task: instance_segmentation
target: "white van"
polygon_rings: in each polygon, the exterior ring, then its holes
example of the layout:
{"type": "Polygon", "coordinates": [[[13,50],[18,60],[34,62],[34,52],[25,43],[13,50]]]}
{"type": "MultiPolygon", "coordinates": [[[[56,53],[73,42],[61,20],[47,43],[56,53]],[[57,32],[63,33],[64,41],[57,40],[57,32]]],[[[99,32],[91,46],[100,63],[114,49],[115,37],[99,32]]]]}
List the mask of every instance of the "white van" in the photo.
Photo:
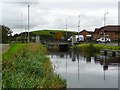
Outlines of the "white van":
{"type": "Polygon", "coordinates": [[[66,40],[70,42],[72,41],[73,38],[74,40],[74,42],[80,42],[84,41],[84,36],[82,35],[75,35],[73,36],[72,36],[66,40]]]}

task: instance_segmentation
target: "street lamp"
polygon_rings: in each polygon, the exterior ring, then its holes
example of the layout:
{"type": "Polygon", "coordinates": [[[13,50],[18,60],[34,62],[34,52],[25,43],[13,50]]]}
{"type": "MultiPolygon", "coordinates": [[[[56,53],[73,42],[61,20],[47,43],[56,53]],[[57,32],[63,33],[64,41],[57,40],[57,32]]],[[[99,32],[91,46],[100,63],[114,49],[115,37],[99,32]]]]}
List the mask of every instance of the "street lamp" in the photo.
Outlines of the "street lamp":
{"type": "Polygon", "coordinates": [[[106,24],[106,15],[109,13],[107,12],[105,13],[104,14],[104,27],[106,24]]]}
{"type": "Polygon", "coordinates": [[[66,20],[66,38],[67,36],[67,18],[66,20]]]}
{"type": "Polygon", "coordinates": [[[77,17],[79,18],[78,23],[78,43],[79,41],[79,37],[80,25],[80,15],[77,17]]]}
{"type": "MultiPolygon", "coordinates": [[[[109,13],[107,12],[105,13],[104,14],[104,37],[106,41],[106,35],[105,31],[106,21],[106,15],[109,13]]],[[[106,42],[105,43],[106,45],[106,42]]]]}
{"type": "Polygon", "coordinates": [[[30,42],[29,39],[30,39],[29,30],[29,8],[30,6],[28,4],[28,44],[30,42]]]}
{"type": "Polygon", "coordinates": [[[22,26],[23,22],[22,19],[23,17],[21,13],[21,42],[23,42],[22,39],[23,39],[22,30],[23,24],[22,26]]]}

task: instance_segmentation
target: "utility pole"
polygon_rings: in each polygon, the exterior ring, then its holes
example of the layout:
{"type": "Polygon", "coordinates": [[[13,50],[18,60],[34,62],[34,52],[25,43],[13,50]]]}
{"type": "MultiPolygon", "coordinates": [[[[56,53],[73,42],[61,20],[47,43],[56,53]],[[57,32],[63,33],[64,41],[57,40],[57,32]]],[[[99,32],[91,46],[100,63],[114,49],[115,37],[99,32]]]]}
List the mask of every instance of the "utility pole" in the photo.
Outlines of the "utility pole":
{"type": "Polygon", "coordinates": [[[30,42],[30,38],[29,31],[29,8],[30,6],[28,4],[28,44],[30,42]]]}
{"type": "Polygon", "coordinates": [[[25,41],[27,44],[27,32],[25,27],[25,41]]]}
{"type": "Polygon", "coordinates": [[[22,18],[22,13],[21,16],[21,43],[22,41],[22,29],[23,25],[22,18]]]}
{"type": "Polygon", "coordinates": [[[80,15],[77,17],[79,18],[78,23],[78,43],[79,41],[79,37],[80,25],[80,15]]]}
{"type": "Polygon", "coordinates": [[[118,46],[120,46],[120,34],[119,36],[120,32],[119,29],[120,31],[120,27],[118,25],[118,46]]]}
{"type": "MultiPolygon", "coordinates": [[[[104,37],[106,41],[106,34],[105,30],[106,22],[106,15],[109,13],[107,12],[105,13],[104,14],[104,34],[103,32],[104,36],[104,37]]],[[[106,45],[106,42],[105,43],[106,45]]]]}
{"type": "Polygon", "coordinates": [[[67,36],[67,18],[66,20],[66,38],[67,36]]]}
{"type": "Polygon", "coordinates": [[[105,13],[104,14],[104,27],[106,24],[106,15],[109,13],[107,12],[105,13]]]}
{"type": "MultiPolygon", "coordinates": [[[[118,46],[120,46],[120,34],[119,36],[120,32],[120,18],[118,18],[118,46]]],[[[120,17],[120,11],[119,13],[120,9],[120,2],[119,0],[118,6],[118,10],[119,14],[118,12],[118,17],[120,17]]]]}
{"type": "Polygon", "coordinates": [[[66,25],[65,29],[66,27],[65,37],[65,41],[67,41],[67,17],[66,19],[66,25]]]}

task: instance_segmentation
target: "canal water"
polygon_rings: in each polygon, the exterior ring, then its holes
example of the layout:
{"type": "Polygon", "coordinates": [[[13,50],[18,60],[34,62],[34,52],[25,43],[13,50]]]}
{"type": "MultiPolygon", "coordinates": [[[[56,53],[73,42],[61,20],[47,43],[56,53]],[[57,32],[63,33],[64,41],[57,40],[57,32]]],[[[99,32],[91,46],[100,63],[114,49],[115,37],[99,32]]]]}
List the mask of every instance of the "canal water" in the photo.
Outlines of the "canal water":
{"type": "Polygon", "coordinates": [[[67,88],[118,88],[118,62],[120,59],[120,58],[116,57],[111,57],[99,55],[93,56],[86,56],[80,53],[81,52],[77,53],[72,51],[66,52],[56,52],[50,51],[49,53],[48,51],[48,56],[50,59],[52,63],[54,70],[55,73],[59,74],[62,78],[67,80],[67,88]]]}

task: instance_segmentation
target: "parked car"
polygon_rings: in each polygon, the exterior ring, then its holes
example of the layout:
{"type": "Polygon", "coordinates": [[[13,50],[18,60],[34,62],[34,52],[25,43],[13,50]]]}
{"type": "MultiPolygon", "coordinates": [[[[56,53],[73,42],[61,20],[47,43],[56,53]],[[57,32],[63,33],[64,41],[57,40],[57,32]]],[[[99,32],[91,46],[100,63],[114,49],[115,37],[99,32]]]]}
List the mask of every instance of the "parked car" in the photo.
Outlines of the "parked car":
{"type": "Polygon", "coordinates": [[[109,38],[100,38],[95,41],[97,42],[104,43],[111,42],[111,39],[109,38]]]}

